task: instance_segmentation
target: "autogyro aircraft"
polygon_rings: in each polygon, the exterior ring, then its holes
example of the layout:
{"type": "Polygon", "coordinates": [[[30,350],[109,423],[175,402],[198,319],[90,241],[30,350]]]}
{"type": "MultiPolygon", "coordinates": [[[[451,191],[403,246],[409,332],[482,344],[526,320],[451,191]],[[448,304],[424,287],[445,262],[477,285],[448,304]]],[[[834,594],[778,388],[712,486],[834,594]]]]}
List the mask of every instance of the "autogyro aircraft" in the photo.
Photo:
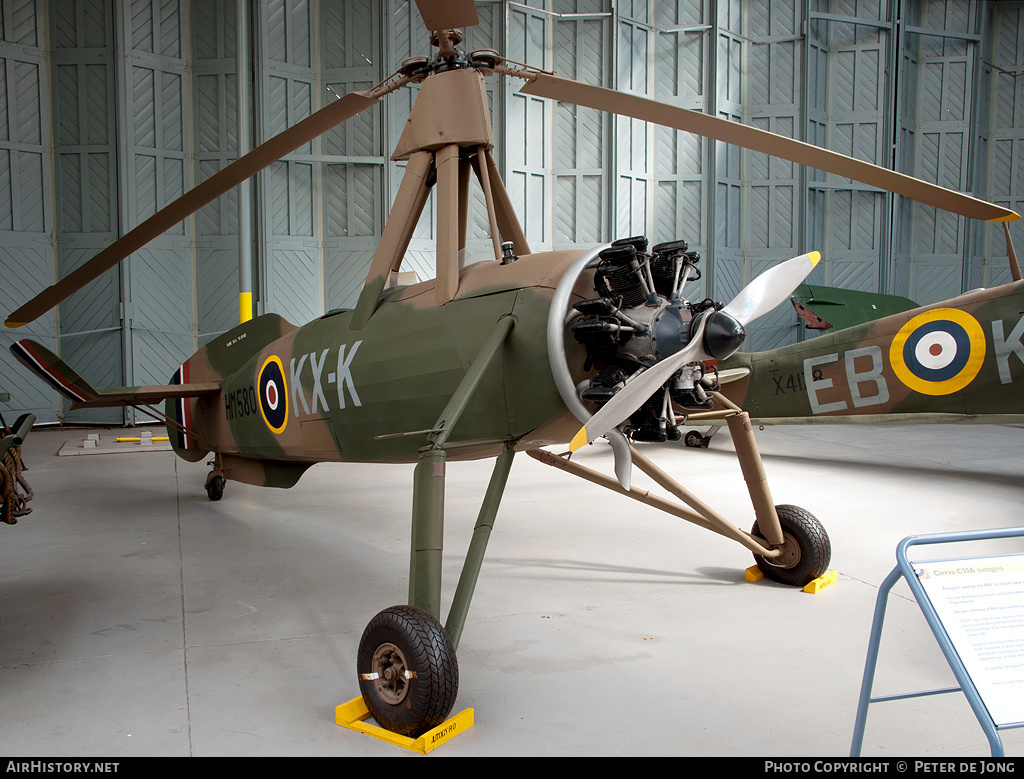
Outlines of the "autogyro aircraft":
{"type": "Polygon", "coordinates": [[[331,312],[300,328],[271,313],[240,325],[206,345],[180,366],[167,386],[95,389],[45,347],[25,339],[11,346],[17,357],[80,408],[131,404],[166,422],[176,454],[195,463],[214,453],[206,488],[211,499],[221,499],[226,480],[290,488],[314,462],[414,462],[409,604],[383,610],[369,622],[358,647],[357,671],[361,693],[376,722],[395,732],[417,736],[441,724],[453,708],[458,686],[457,647],[514,454],[518,451],[735,540],[751,551],[767,577],[800,586],[826,571],[832,550],[818,519],[796,506],[773,506],[748,414],[723,397],[707,360],[725,360],[742,345],[746,325],[784,301],[820,259],[816,251],[779,264],[755,279],[728,304],[688,302],[682,292],[698,259],[681,240],[649,245],[646,238],[631,237],[590,249],[532,253],[491,155],[492,139],[484,79],[495,73],[526,81],[522,92],[664,124],[821,168],[978,219],[1018,219],[1012,211],[788,138],[504,61],[493,51],[461,52],[459,29],[478,23],[470,0],[416,0],[436,53],[407,60],[400,71],[370,90],[350,93],[225,167],[8,317],[8,327],[30,322],[155,237],[287,153],[412,82],[421,88],[392,159],[408,161],[406,170],[355,309],[331,312]],[[733,438],[756,518],[750,533],[736,527],[637,451],[629,441],[666,441],[688,414],[711,411],[716,401],[733,438]],[[495,464],[447,621],[440,621],[445,462],[494,456],[495,464]],[[409,286],[395,284],[408,243],[432,188],[437,203],[436,278],[409,286]],[[459,251],[465,244],[470,178],[475,175],[484,194],[495,259],[459,268],[459,251]],[[614,479],[541,447],[569,442],[572,451],[603,434],[615,455],[614,479]],[[633,463],[681,502],[669,501],[629,485],[633,463]]]}

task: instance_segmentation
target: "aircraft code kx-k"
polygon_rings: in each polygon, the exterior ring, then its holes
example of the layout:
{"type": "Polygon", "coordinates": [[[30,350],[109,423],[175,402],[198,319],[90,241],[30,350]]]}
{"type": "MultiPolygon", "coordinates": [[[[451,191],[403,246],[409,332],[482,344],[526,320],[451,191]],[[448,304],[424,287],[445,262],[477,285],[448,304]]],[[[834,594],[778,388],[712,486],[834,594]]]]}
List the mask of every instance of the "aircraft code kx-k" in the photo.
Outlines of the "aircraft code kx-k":
{"type": "Polygon", "coordinates": [[[226,411],[229,420],[259,413],[272,432],[280,435],[286,428],[289,417],[318,415],[332,410],[332,402],[338,410],[346,409],[347,400],[357,407],[362,405],[351,372],[351,364],[361,344],[361,340],[349,345],[343,344],[338,347],[335,360],[329,362],[330,348],[291,357],[287,371],[280,357],[272,355],[266,359],[260,368],[255,386],[227,394],[226,411]],[[305,374],[310,377],[308,398],[303,386],[302,379],[305,374]],[[325,392],[325,385],[334,387],[334,392],[325,392]]]}

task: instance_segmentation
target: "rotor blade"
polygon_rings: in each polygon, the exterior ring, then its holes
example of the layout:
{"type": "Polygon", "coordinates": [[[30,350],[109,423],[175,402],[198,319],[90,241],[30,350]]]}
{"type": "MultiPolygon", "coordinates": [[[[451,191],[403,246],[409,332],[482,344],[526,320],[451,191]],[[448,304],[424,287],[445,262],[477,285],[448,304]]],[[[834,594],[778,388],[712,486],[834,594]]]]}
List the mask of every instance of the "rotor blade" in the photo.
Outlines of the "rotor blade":
{"type": "Polygon", "coordinates": [[[770,268],[762,273],[743,289],[737,295],[723,310],[733,316],[744,326],[767,313],[789,298],[794,291],[816,265],[820,259],[820,253],[815,251],[786,261],[770,268]]]}
{"type": "Polygon", "coordinates": [[[474,0],[415,0],[425,26],[429,31],[462,28],[480,24],[474,0]]]}
{"type": "Polygon", "coordinates": [[[747,125],[625,93],[547,74],[538,74],[535,79],[525,85],[520,92],[644,120],[725,142],[815,168],[902,195],[917,201],[968,217],[990,221],[1013,221],[1021,218],[1017,213],[1006,208],[810,144],[747,125]]]}
{"type": "MultiPolygon", "coordinates": [[[[704,330],[708,320],[706,316],[700,320],[696,331],[682,350],[664,359],[626,383],[585,425],[570,442],[570,450],[574,451],[625,421],[680,368],[688,363],[710,358],[704,349],[704,330]]],[[[820,253],[812,252],[786,261],[765,271],[744,288],[723,310],[740,321],[744,325],[765,314],[787,299],[820,260],[820,253]]]]}
{"type": "Polygon", "coordinates": [[[264,168],[345,120],[376,104],[381,99],[366,92],[352,92],[335,101],[244,155],[153,215],[85,263],[66,277],[42,292],[9,316],[5,323],[9,327],[19,327],[34,320],[167,230],[264,168]]]}

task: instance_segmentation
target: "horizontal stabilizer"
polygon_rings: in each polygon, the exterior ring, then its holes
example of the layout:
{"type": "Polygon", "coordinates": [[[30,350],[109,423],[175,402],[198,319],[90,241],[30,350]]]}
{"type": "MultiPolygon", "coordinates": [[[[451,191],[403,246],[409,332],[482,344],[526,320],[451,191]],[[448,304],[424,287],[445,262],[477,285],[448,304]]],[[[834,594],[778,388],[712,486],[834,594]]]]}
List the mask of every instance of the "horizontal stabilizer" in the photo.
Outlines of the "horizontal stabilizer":
{"type": "Polygon", "coordinates": [[[100,408],[105,407],[147,405],[169,399],[177,399],[212,395],[220,392],[220,386],[216,383],[197,383],[195,384],[167,385],[156,385],[100,389],[96,398],[86,402],[75,402],[71,408],[100,408]]]}
{"type": "Polygon", "coordinates": [[[61,359],[40,344],[29,339],[22,339],[11,345],[10,350],[20,361],[62,395],[73,402],[72,408],[94,408],[149,404],[169,398],[195,397],[220,393],[220,386],[216,382],[173,385],[162,385],[100,389],[94,388],[61,359]]]}

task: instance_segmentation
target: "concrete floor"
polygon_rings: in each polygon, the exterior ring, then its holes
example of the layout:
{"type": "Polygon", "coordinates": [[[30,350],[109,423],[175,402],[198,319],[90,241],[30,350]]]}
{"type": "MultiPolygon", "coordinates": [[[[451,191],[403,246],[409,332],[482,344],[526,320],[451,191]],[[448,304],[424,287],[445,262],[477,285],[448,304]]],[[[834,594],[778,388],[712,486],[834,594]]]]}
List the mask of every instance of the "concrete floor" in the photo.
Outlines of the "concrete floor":
{"type": "MultiPolygon", "coordinates": [[[[830,532],[838,583],[816,595],[743,578],[751,555],[731,542],[521,456],[517,457],[459,652],[461,687],[456,711],[473,706],[477,725],[431,755],[641,755],[846,756],[849,751],[874,602],[900,539],[912,534],[1021,525],[1024,427],[1012,426],[915,427],[795,427],[766,429],[758,435],[775,502],[800,504],[818,516],[830,532]]],[[[412,466],[319,465],[288,492],[230,484],[221,503],[209,502],[203,488],[206,465],[187,463],[166,452],[57,458],[61,445],[82,438],[81,430],[36,430],[25,444],[34,512],[15,526],[0,528],[0,752],[36,756],[406,755],[404,750],[334,725],[334,707],[358,694],[353,662],[362,628],[377,610],[406,600],[412,466]]],[[[988,755],[988,744],[963,695],[952,694],[871,706],[863,753],[868,756],[988,755]]],[[[875,694],[934,689],[954,681],[905,583],[890,598],[875,694]]],[[[648,446],[659,463],[742,528],[754,519],[727,433],[720,434],[708,450],[648,446]]],[[[448,466],[445,590],[450,598],[490,468],[484,461],[448,466]]],[[[581,460],[610,471],[610,451],[601,443],[583,450],[581,460]]],[[[1024,755],[1024,729],[1003,733],[1007,755],[1024,755]]],[[[971,545],[969,554],[1024,550],[1024,542],[971,545]]]]}

